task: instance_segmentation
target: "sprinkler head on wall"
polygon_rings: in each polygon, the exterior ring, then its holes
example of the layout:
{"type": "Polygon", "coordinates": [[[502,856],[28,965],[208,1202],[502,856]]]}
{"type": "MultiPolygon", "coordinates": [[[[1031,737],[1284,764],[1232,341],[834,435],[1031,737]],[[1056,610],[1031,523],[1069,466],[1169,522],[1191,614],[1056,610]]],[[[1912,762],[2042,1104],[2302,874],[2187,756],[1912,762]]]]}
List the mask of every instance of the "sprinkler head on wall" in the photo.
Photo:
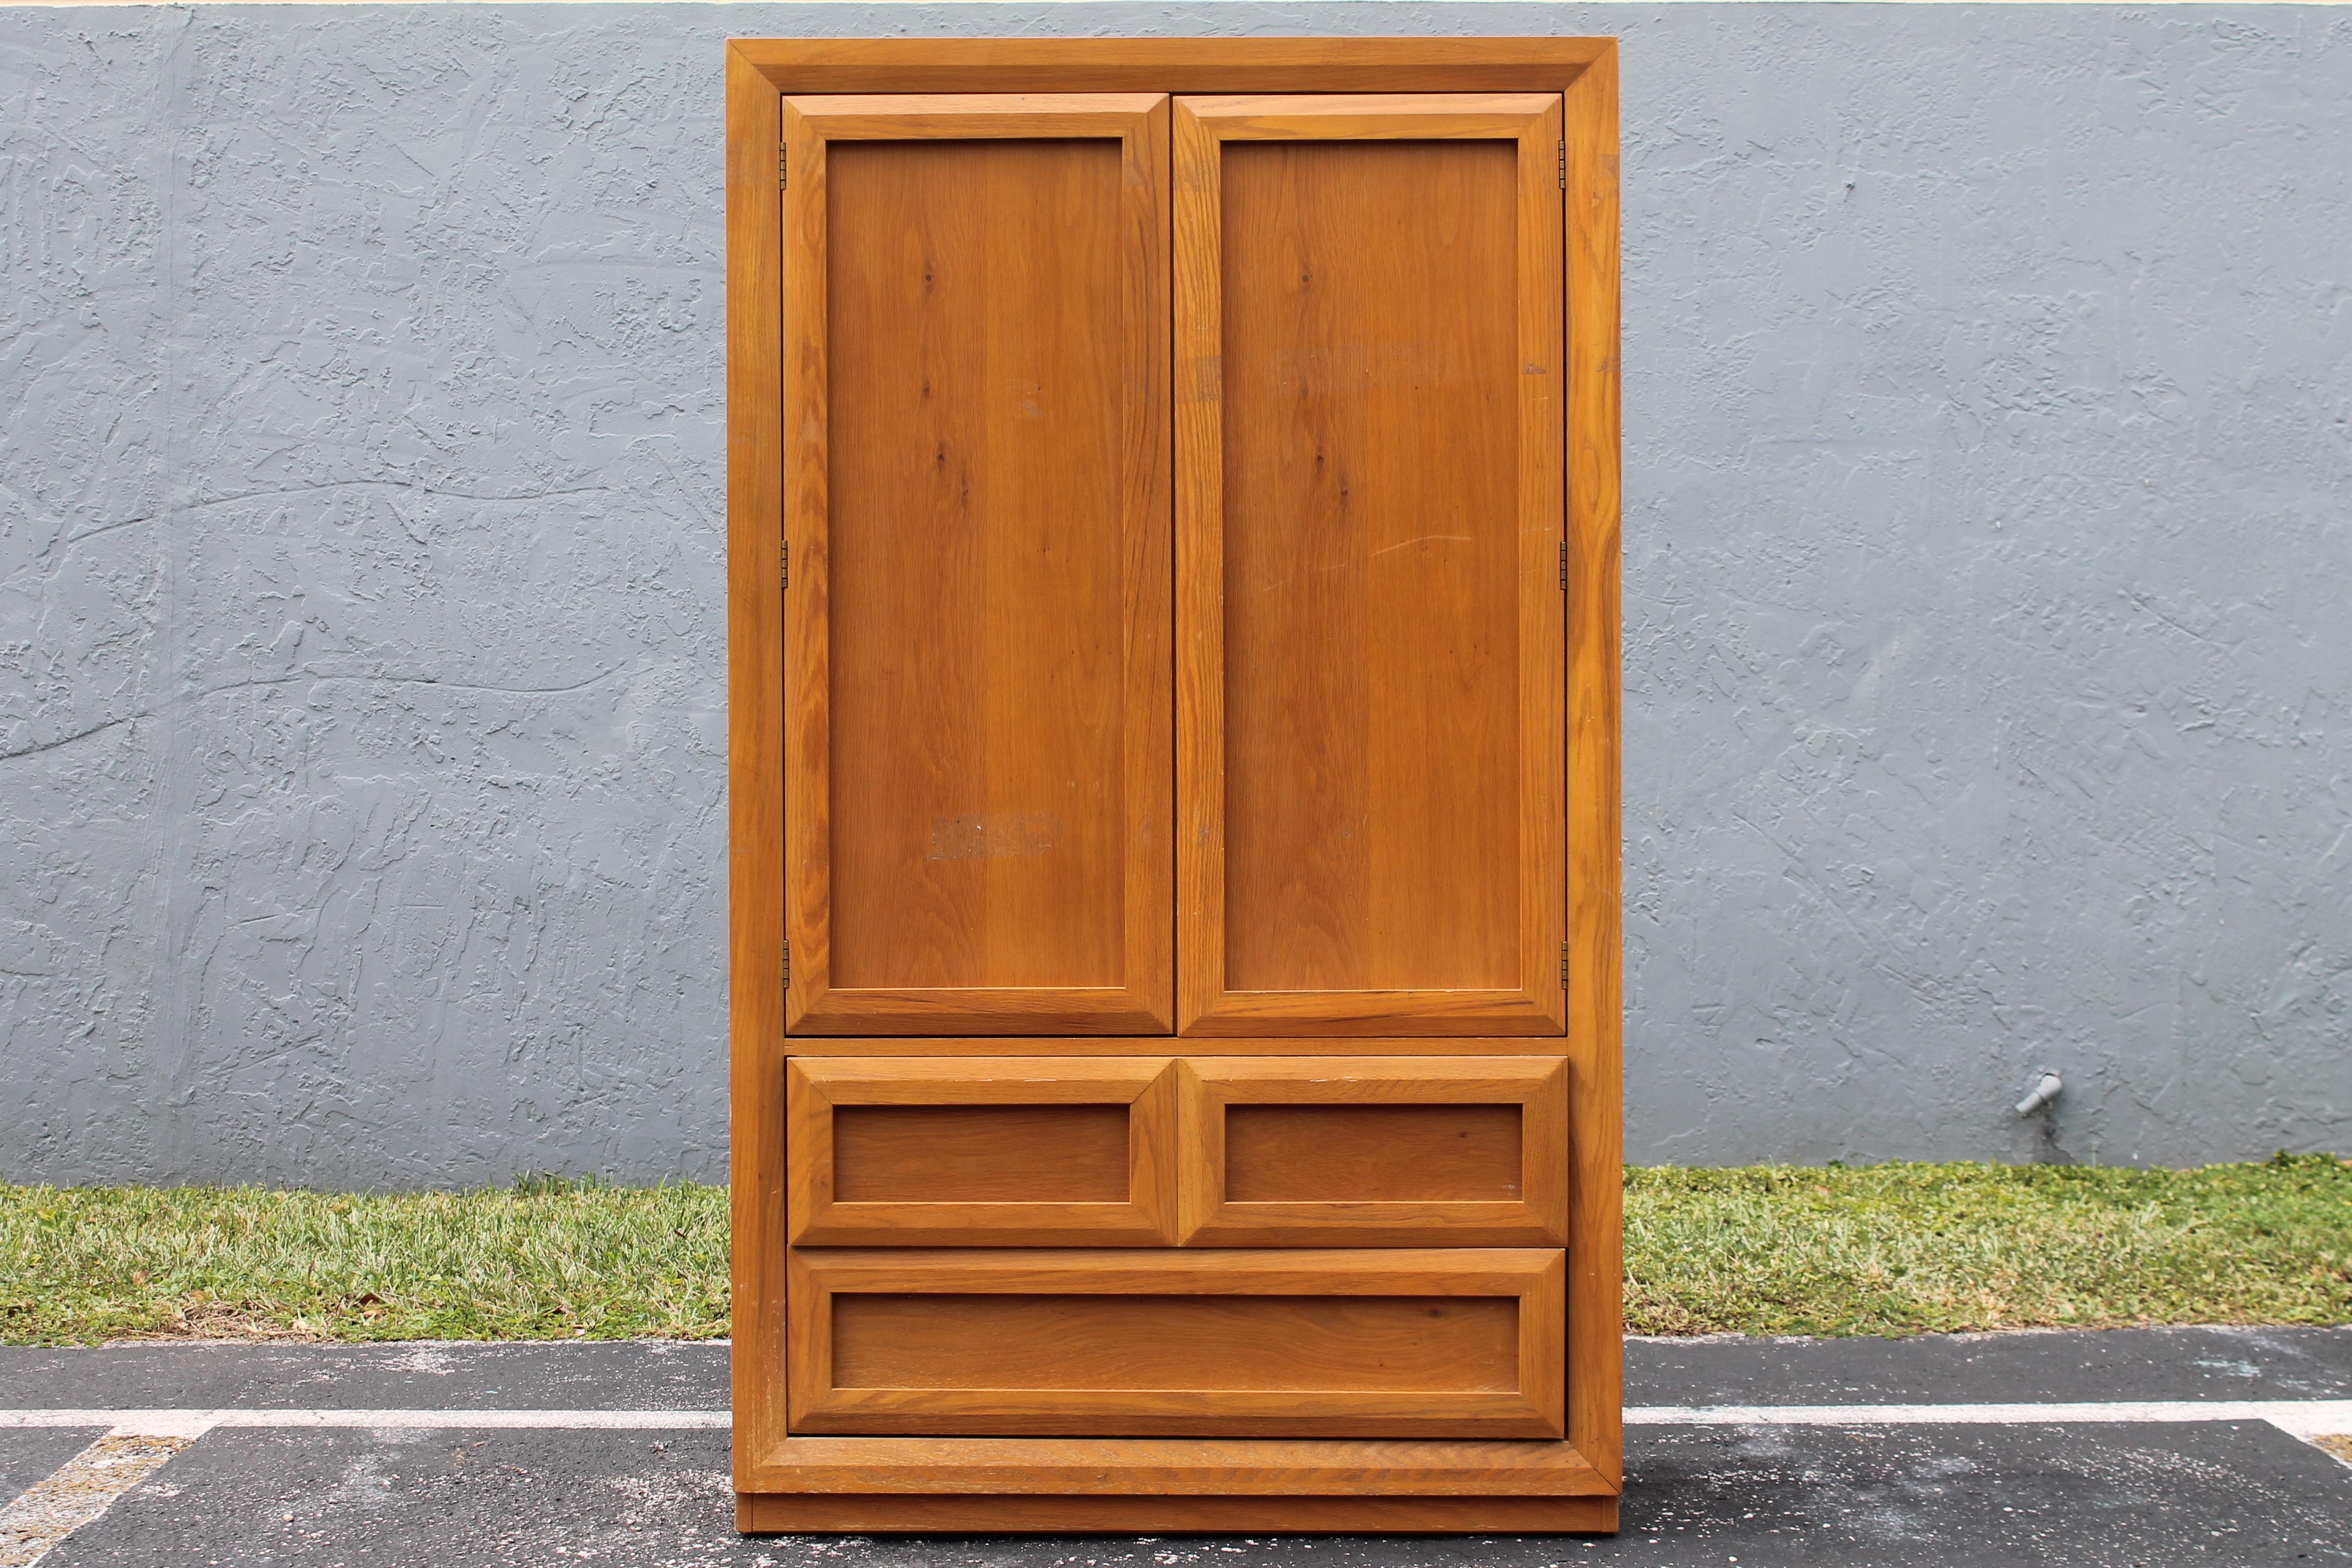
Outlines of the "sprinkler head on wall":
{"type": "Polygon", "coordinates": [[[2053,1102],[2062,1091],[2063,1085],[2058,1075],[2045,1071],[2015,1108],[2016,1113],[2021,1117],[2030,1115],[2053,1102]]]}

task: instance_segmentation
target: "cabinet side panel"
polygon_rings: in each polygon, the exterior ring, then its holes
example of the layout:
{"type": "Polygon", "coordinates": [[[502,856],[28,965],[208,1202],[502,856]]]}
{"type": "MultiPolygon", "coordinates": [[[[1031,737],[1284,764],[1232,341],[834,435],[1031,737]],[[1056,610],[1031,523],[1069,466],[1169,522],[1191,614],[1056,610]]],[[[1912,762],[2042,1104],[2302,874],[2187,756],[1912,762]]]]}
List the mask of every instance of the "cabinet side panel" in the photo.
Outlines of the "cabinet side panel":
{"type": "Polygon", "coordinates": [[[1618,72],[1615,40],[1600,40],[1603,50],[1565,95],[1566,246],[1568,258],[1569,475],[1571,605],[1568,679],[1569,876],[1572,962],[1569,1036],[1572,1124],[1570,1379],[1572,1436],[1602,1475],[1614,1484],[1622,1477],[1622,1034],[1621,364],[1618,72]]]}
{"type": "Polygon", "coordinates": [[[781,98],[741,51],[730,47],[726,60],[727,121],[728,653],[730,828],[730,1071],[732,1371],[739,1484],[755,1458],[784,1432],[785,1314],[782,1257],[786,1194],[783,1140],[783,911],[782,623],[778,566],[782,510],[782,217],[775,170],[781,131],[781,98]]]}

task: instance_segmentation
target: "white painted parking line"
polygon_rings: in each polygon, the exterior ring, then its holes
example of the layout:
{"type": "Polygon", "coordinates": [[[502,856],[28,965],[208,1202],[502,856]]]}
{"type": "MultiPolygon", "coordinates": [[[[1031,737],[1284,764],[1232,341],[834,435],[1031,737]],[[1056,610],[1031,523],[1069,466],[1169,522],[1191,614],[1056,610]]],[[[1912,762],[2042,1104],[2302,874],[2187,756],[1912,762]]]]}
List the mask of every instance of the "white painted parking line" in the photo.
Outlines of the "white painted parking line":
{"type": "Polygon", "coordinates": [[[0,1510],[0,1568],[32,1568],[72,1532],[105,1512],[112,1503],[188,1445],[189,1437],[110,1434],[93,1442],[58,1469],[0,1510]]]}
{"type": "Polygon", "coordinates": [[[2266,1421],[2297,1436],[2352,1431],[2352,1400],[2274,1401],[2171,1401],[1976,1404],[1675,1406],[1634,1407],[1625,1410],[1627,1425],[1654,1426],[1785,1425],[1790,1426],[2117,1424],[2266,1421]]]}
{"type": "MultiPolygon", "coordinates": [[[[2265,1421],[2299,1436],[2352,1431],[2352,1400],[2262,1400],[1786,1405],[1635,1406],[1623,1413],[1630,1426],[1801,1426],[2122,1424],[2265,1421]]],[[[0,1428],[100,1426],[117,1436],[194,1436],[219,1428],[418,1429],[432,1428],[603,1430],[719,1429],[730,1426],[730,1411],[708,1409],[363,1409],[231,1407],[131,1409],[64,1408],[0,1409],[0,1428]]]]}
{"type": "Polygon", "coordinates": [[[474,1409],[167,1408],[145,1409],[0,1409],[0,1429],[43,1427],[105,1427],[114,1436],[145,1435],[194,1437],[219,1428],[263,1428],[665,1430],[727,1428],[732,1420],[726,1410],[474,1409]]]}

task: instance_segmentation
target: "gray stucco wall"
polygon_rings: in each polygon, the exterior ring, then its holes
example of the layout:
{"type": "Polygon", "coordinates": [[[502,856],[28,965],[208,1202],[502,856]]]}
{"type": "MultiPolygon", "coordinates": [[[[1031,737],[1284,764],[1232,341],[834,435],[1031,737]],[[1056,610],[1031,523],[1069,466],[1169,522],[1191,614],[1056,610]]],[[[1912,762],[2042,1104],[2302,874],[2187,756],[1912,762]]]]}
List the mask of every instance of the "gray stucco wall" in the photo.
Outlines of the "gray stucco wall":
{"type": "Polygon", "coordinates": [[[341,1187],[485,1182],[531,1170],[717,1177],[725,1152],[720,39],[731,34],[1304,32],[1616,33],[1624,37],[1628,1131],[1637,1161],[2043,1156],[2174,1163],[2352,1142],[2352,11],[2322,7],[1401,4],[317,7],[0,9],[0,1178],[289,1181],[341,1187]],[[2042,1066],[2069,1081],[2048,1142],[2006,1109],[2042,1066]]]}

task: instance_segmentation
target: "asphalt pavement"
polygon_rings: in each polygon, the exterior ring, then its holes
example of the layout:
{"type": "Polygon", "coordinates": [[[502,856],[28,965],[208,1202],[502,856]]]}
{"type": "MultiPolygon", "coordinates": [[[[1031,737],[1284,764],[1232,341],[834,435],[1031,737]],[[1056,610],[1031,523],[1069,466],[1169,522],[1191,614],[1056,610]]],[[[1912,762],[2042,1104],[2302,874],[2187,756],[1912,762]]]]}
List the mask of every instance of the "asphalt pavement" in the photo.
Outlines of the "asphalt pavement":
{"type": "Polygon", "coordinates": [[[1623,1528],[1617,1537],[738,1538],[727,1466],[727,1347],[659,1343],[331,1346],[159,1342],[82,1350],[0,1349],[0,1566],[428,1564],[432,1568],[559,1563],[869,1568],[1516,1568],[1562,1563],[1805,1565],[2084,1564],[2103,1568],[2352,1564],[2352,1467],[2307,1438],[2352,1428],[2352,1329],[2183,1329],[1826,1341],[1638,1341],[1628,1343],[1628,1479],[1623,1528]]]}

